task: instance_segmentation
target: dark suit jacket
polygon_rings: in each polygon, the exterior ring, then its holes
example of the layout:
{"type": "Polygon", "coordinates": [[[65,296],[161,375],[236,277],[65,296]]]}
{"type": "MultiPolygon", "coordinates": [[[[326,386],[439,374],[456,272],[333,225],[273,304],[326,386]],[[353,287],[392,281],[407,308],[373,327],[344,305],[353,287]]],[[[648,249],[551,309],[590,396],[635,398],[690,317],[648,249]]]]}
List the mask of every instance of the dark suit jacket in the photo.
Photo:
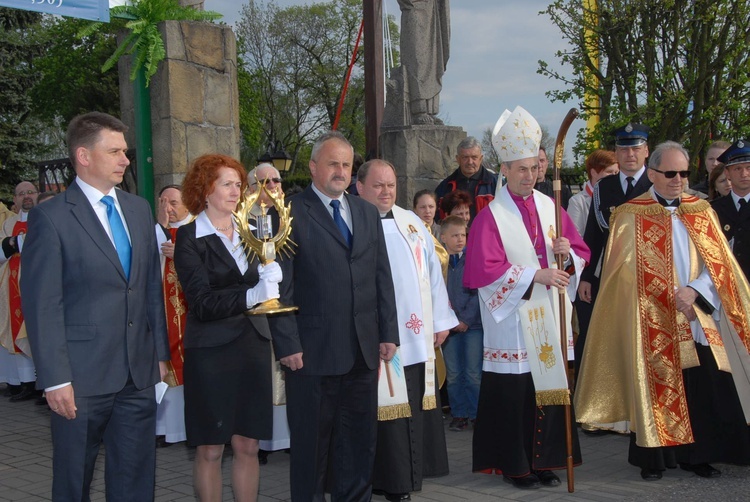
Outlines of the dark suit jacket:
{"type": "Polygon", "coordinates": [[[62,195],[32,209],[28,221],[29,231],[23,247],[21,287],[23,310],[37,372],[37,387],[45,388],[72,381],[77,398],[114,393],[122,390],[130,374],[136,387],[142,389],[160,381],[158,362],[169,360],[169,348],[165,320],[159,258],[151,209],[144,199],[118,190],[117,195],[131,237],[132,249],[130,279],[126,279],[114,246],[78,184],[74,181],[62,195]]]}
{"type": "Polygon", "coordinates": [[[612,210],[622,204],[648,191],[652,184],[645,171],[635,185],[630,197],[626,197],[621,184],[619,175],[605,177],[599,180],[595,187],[595,193],[593,197],[583,238],[591,251],[591,260],[582,273],[581,279],[592,283],[596,281],[595,272],[606,245],[609,234],[609,221],[612,210]],[[596,194],[598,190],[598,206],[596,194]]]}
{"type": "Polygon", "coordinates": [[[179,228],[176,241],[174,259],[175,267],[188,304],[188,309],[184,340],[184,348],[211,347],[227,344],[243,334],[258,333],[269,341],[271,337],[266,316],[246,316],[246,291],[258,283],[257,261],[251,262],[245,274],[241,274],[233,258],[217,235],[212,235],[196,238],[196,223],[192,222],[179,228]]]}
{"type": "Polygon", "coordinates": [[[717,198],[711,203],[714,210],[717,214],[724,234],[729,241],[734,237],[733,253],[746,277],[750,279],[750,208],[747,204],[741,213],[737,209],[730,193],[729,195],[717,198]]]}
{"type": "Polygon", "coordinates": [[[280,259],[284,277],[281,286],[281,302],[299,307],[297,314],[277,316],[270,319],[276,357],[283,357],[303,351],[303,368],[297,372],[310,375],[341,375],[347,373],[353,366],[357,352],[361,350],[368,367],[374,369],[379,365],[379,343],[390,342],[398,344],[395,298],[387,252],[379,215],[375,206],[357,197],[345,195],[351,211],[353,243],[350,251],[327,209],[312,188],[308,187],[305,191],[291,198],[292,232],[291,237],[297,245],[293,259],[280,259]]]}

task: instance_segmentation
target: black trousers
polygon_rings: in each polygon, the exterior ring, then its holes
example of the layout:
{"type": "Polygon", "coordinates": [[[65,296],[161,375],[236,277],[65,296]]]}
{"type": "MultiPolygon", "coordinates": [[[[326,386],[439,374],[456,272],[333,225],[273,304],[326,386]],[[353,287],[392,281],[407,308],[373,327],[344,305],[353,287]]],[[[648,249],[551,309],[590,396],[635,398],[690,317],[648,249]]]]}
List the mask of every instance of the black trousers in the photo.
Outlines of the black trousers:
{"type": "Polygon", "coordinates": [[[371,497],[371,486],[376,444],[377,424],[377,369],[369,370],[360,352],[350,372],[333,376],[306,375],[286,372],[287,410],[291,439],[290,480],[292,502],[324,501],[326,489],[330,489],[332,501],[369,501],[371,497]]]}

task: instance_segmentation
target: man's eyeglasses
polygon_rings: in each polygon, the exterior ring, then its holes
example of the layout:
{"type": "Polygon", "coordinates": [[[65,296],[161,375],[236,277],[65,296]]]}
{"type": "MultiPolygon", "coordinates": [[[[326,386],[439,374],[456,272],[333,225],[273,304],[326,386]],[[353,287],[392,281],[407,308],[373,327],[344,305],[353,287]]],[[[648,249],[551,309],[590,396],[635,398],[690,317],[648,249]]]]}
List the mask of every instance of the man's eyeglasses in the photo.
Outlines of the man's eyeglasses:
{"type": "Polygon", "coordinates": [[[16,196],[33,195],[38,193],[38,191],[34,190],[26,190],[28,191],[23,191],[16,193],[16,196]]]}
{"type": "MultiPolygon", "coordinates": [[[[280,178],[269,178],[265,180],[267,184],[268,183],[272,182],[276,184],[280,184],[282,183],[282,179],[280,178]]],[[[255,182],[250,185],[254,186],[258,185],[258,182],[255,182]]]]}
{"type": "Polygon", "coordinates": [[[666,179],[671,179],[675,177],[679,174],[682,179],[688,179],[690,172],[689,170],[679,171],[662,171],[655,168],[651,168],[651,169],[664,175],[666,179]]]}

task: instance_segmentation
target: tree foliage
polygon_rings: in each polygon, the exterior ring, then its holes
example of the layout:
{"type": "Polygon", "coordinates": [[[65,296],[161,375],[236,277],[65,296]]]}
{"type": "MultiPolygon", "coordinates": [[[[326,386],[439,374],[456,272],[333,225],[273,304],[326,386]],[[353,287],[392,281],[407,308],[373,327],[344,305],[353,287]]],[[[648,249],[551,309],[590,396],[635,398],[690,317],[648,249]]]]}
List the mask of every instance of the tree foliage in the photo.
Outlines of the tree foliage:
{"type": "Polygon", "coordinates": [[[85,20],[47,16],[42,22],[40,33],[44,34],[46,42],[46,51],[37,61],[36,65],[42,77],[30,91],[35,115],[47,121],[58,121],[65,125],[76,115],[94,110],[104,112],[116,116],[120,116],[120,106],[118,72],[116,67],[100,74],[100,68],[117,47],[116,38],[117,30],[122,29],[124,22],[113,19],[111,23],[89,36],[82,38],[78,36],[81,29],[90,23],[85,20]]]}
{"type": "MultiPolygon", "coordinates": [[[[251,76],[255,86],[244,90],[253,92],[246,101],[240,85],[240,106],[256,107],[262,124],[262,134],[260,138],[242,133],[248,141],[247,149],[262,154],[270,144],[271,148],[278,142],[297,160],[302,149],[333,124],[342,89],[362,18],[362,0],[331,0],[327,2],[279,8],[273,1],[250,0],[242,7],[241,18],[236,28],[239,40],[238,50],[243,61],[243,71],[251,76]]],[[[364,92],[363,43],[360,42],[338,128],[352,143],[356,150],[364,151],[364,92]]]]}
{"type": "Polygon", "coordinates": [[[600,109],[580,103],[584,118],[597,112],[601,118],[600,125],[585,145],[579,138],[578,151],[592,149],[594,140],[609,140],[608,133],[616,127],[632,121],[648,124],[653,129],[650,136],[654,144],[666,140],[676,140],[686,145],[695,164],[703,150],[712,139],[746,137],[750,131],[750,117],[747,113],[750,73],[748,43],[750,39],[750,4],[743,0],[598,0],[598,12],[586,11],[582,0],[557,0],[544,11],[560,30],[569,47],[554,54],[562,64],[572,70],[572,77],[552,68],[547,62],[539,61],[539,73],[563,81],[568,87],[561,91],[551,91],[547,94],[555,101],[583,100],[585,92],[593,92],[600,100],[600,109]]]}
{"type": "Polygon", "coordinates": [[[30,179],[34,174],[34,163],[36,155],[41,148],[38,136],[38,128],[32,116],[32,102],[28,91],[39,81],[40,73],[34,63],[44,50],[44,45],[35,32],[42,17],[39,13],[0,7],[0,197],[7,200],[16,184],[23,179],[30,179]]]}

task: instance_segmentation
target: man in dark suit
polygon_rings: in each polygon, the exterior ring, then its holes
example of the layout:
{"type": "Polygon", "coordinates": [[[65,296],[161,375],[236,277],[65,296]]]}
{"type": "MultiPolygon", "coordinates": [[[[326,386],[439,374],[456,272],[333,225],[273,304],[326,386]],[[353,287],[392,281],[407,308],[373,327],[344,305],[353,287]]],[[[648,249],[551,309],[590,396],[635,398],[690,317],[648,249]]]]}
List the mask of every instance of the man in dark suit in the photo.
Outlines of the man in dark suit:
{"type": "Polygon", "coordinates": [[[106,114],[95,112],[75,117],[68,126],[67,142],[76,177],[64,194],[34,208],[29,215],[29,231],[22,256],[23,275],[21,281],[24,315],[38,373],[37,386],[44,389],[52,412],[51,427],[53,446],[53,500],[87,500],[99,447],[103,440],[107,450],[105,479],[107,501],[142,501],[154,498],[156,405],[154,386],[165,374],[169,352],[158,255],[151,208],[144,199],[116,189],[128,165],[123,122],[106,114]]]}
{"type": "Polygon", "coordinates": [[[646,169],[645,162],[649,154],[647,142],[649,130],[647,126],[639,124],[629,124],[615,131],[615,152],[620,171],[619,175],[602,178],[595,186],[585,231],[583,237],[591,252],[591,259],[587,267],[583,271],[578,291],[580,300],[591,303],[595,299],[599,281],[598,266],[606,245],[609,234],[609,220],[612,209],[646,192],[652,184],[644,174],[646,169]]]}
{"type": "Polygon", "coordinates": [[[726,196],[717,198],[712,202],[712,206],[719,218],[723,232],[732,245],[732,251],[740,266],[746,278],[750,279],[750,206],[750,160],[750,140],[739,140],[732,144],[717,160],[724,163],[726,175],[731,182],[731,192],[726,196]]]}
{"type": "MultiPolygon", "coordinates": [[[[554,193],[552,180],[546,179],[546,172],[549,165],[549,161],[545,147],[540,145],[539,149],[538,162],[539,166],[537,176],[537,182],[533,188],[553,199],[555,198],[554,193]]],[[[570,199],[572,197],[572,193],[567,184],[562,184],[562,197],[561,206],[567,211],[570,199]]]]}
{"type": "Polygon", "coordinates": [[[286,370],[287,409],[291,435],[291,461],[290,472],[292,501],[323,501],[326,489],[331,492],[332,500],[369,501],[377,431],[377,371],[380,359],[390,360],[396,349],[398,334],[394,292],[385,241],[377,209],[370,203],[344,193],[350,181],[353,152],[351,145],[339,132],[328,132],[318,139],[313,148],[309,165],[313,182],[306,190],[290,199],[293,222],[292,239],[297,245],[294,257],[280,261],[284,277],[281,287],[281,302],[299,307],[298,314],[271,318],[275,354],[286,370]]]}

